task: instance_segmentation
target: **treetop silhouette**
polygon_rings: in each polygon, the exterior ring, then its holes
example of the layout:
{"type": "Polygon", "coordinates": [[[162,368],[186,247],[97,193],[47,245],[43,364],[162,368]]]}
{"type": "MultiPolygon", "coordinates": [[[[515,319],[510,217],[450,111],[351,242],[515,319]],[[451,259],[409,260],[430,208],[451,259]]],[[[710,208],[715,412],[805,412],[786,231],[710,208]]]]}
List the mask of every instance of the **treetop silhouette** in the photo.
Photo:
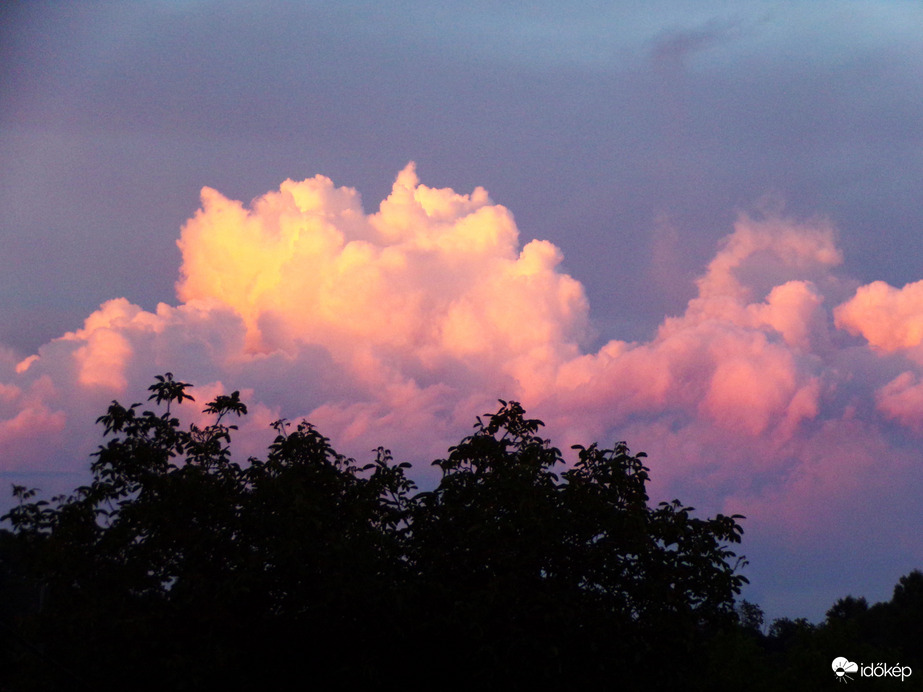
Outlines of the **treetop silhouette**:
{"type": "MultiPolygon", "coordinates": [[[[308,667],[311,677],[343,685],[398,676],[397,660],[410,656],[418,675],[453,669],[459,680],[494,685],[567,679],[573,681],[631,680],[636,668],[667,659],[695,668],[709,635],[737,621],[733,601],[746,581],[733,546],[741,541],[740,515],[701,519],[679,500],[650,507],[646,488],[649,470],[626,445],[578,447],[579,461],[566,469],[560,451],[539,435],[543,422],[527,418],[518,402],[502,402],[498,411],[477,420],[474,432],[433,463],[443,471],[437,488],[421,493],[388,451],[379,447],[372,462],[362,465],[338,453],[310,423],[275,422],[277,434],[264,459],[235,460],[231,454],[232,418],[247,414],[238,392],[214,398],[204,409],[215,421],[204,427],[182,425],[172,406],[191,399],[191,385],[164,374],[149,388],[155,411],[113,402],[99,420],[106,438],[93,457],[91,482],[67,496],[35,501],[33,491],[16,487],[17,504],[4,518],[12,529],[0,532],[3,589],[22,596],[4,615],[14,640],[4,660],[20,689],[112,683],[131,689],[192,689],[217,682],[236,689],[308,667]]],[[[650,690],[669,670],[637,672],[650,690]]]]}

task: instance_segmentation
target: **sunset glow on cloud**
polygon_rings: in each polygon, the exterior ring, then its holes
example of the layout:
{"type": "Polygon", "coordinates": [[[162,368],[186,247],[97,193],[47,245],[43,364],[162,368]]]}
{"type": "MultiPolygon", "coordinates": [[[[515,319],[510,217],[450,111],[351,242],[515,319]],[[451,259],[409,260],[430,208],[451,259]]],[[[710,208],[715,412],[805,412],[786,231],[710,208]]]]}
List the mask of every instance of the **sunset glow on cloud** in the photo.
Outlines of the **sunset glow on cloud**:
{"type": "MultiPolygon", "coordinates": [[[[151,313],[121,297],[106,302],[77,329],[39,347],[38,353],[14,363],[7,353],[0,385],[0,459],[7,470],[75,471],[86,467],[86,456],[100,440],[91,422],[114,397],[126,404],[138,399],[155,374],[169,370],[196,384],[197,403],[182,406],[188,420],[196,420],[204,400],[224,390],[243,389],[252,411],[238,433],[245,454],[258,454],[269,438],[270,420],[307,416],[343,451],[361,457],[381,443],[419,464],[437,457],[469,430],[475,415],[494,409],[498,397],[517,399],[548,424],[548,433],[560,445],[622,439],[651,454],[655,495],[689,497],[715,510],[747,513],[766,535],[812,543],[848,514],[866,515],[870,493],[898,508],[912,504],[918,469],[902,443],[892,443],[894,426],[912,437],[923,433],[922,283],[896,290],[879,282],[857,288],[837,273],[842,257],[829,222],[741,216],[697,281],[697,292],[681,314],[666,317],[649,341],[609,341],[593,351],[590,307],[580,281],[560,271],[562,252],[547,240],[522,241],[511,211],[492,202],[483,188],[466,195],[422,185],[411,163],[398,176],[378,212],[366,214],[358,193],[321,176],[284,184],[246,206],[205,187],[200,210],[182,227],[178,306],[161,304],[151,313]]],[[[923,542],[911,538],[904,548],[923,560],[923,542]]]]}
{"type": "Polygon", "coordinates": [[[877,281],[860,288],[852,299],[837,308],[835,312],[837,326],[855,334],[860,334],[874,347],[886,352],[912,350],[923,344],[923,281],[909,284],[899,290],[881,281],[877,281]]]}
{"type": "Polygon", "coordinates": [[[475,416],[497,410],[497,399],[519,399],[569,459],[572,444],[625,442],[650,456],[652,501],[678,497],[702,514],[743,513],[750,585],[744,596],[776,616],[820,618],[844,594],[885,600],[899,577],[923,565],[918,519],[923,513],[923,211],[917,190],[923,175],[923,3],[897,2],[726,3],[667,0],[599,6],[561,0],[500,9],[484,3],[234,3],[137,0],[129,3],[4,3],[0,25],[0,477],[0,515],[11,506],[10,484],[36,486],[46,498],[84,484],[102,430],[93,424],[111,402],[144,401],[154,376],[168,371],[193,384],[196,401],[179,407],[183,422],[201,421],[209,396],[239,389],[250,411],[234,437],[235,455],[264,455],[276,418],[309,419],[343,452],[363,460],[380,444],[414,464],[413,477],[424,487],[440,472],[427,464],[471,431],[475,416]]]}

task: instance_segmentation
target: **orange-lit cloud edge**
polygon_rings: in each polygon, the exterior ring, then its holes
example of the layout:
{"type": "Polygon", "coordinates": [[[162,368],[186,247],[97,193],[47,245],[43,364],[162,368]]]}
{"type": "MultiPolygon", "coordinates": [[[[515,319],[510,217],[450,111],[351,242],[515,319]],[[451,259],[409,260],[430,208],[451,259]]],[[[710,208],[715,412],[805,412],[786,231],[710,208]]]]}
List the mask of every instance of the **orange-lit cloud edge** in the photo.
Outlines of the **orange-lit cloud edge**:
{"type": "MultiPolygon", "coordinates": [[[[591,329],[588,303],[581,283],[557,269],[563,255],[552,243],[536,239],[521,246],[513,215],[479,187],[468,195],[422,185],[411,163],[400,174],[378,212],[366,215],[358,193],[321,176],[284,184],[245,206],[205,187],[201,207],[182,229],[178,306],[161,304],[151,313],[120,297],[105,303],[78,329],[44,345],[25,361],[0,352],[0,464],[8,471],[70,471],[87,468],[87,455],[100,441],[92,422],[114,397],[126,404],[140,399],[155,374],[170,370],[196,385],[197,404],[183,407],[192,420],[210,395],[239,388],[252,408],[238,435],[242,455],[259,454],[271,436],[268,423],[281,416],[309,418],[343,451],[361,458],[378,445],[388,446],[402,459],[423,462],[437,457],[469,430],[475,416],[496,409],[496,398],[517,399],[547,423],[547,433],[558,445],[622,440],[649,453],[655,495],[688,499],[713,510],[741,513],[794,543],[813,540],[850,523],[849,541],[874,540],[883,507],[896,513],[914,511],[921,496],[919,441],[923,423],[923,281],[898,289],[879,282],[859,287],[836,272],[841,260],[832,226],[825,221],[741,216],[697,282],[697,293],[681,315],[666,317],[651,340],[643,342],[610,341],[595,352],[585,352],[591,329]]],[[[911,533],[895,540],[916,559],[923,558],[923,540],[911,533]]]]}

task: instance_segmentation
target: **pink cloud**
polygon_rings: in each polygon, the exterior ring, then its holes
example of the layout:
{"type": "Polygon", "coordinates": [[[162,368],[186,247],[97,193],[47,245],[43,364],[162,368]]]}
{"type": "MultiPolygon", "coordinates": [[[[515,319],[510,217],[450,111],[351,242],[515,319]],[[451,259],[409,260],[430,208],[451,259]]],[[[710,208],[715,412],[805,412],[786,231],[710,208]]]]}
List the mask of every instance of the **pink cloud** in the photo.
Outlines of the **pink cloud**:
{"type": "Polygon", "coordinates": [[[907,371],[902,373],[882,387],[876,393],[876,403],[879,410],[887,417],[895,420],[919,433],[923,433],[923,386],[918,373],[907,371]]]}
{"type": "Polygon", "coordinates": [[[852,299],[836,308],[834,313],[837,326],[854,334],[861,335],[875,348],[887,352],[914,349],[923,343],[923,281],[908,284],[901,289],[897,289],[881,281],[876,281],[858,289],[852,299]]]}
{"type": "MultiPolygon", "coordinates": [[[[546,240],[521,241],[512,214],[480,188],[467,195],[422,185],[412,164],[401,172],[378,212],[365,213],[358,193],[321,176],[284,184],[246,206],[206,187],[201,208],[182,228],[178,304],[148,311],[120,297],[104,303],[77,329],[53,340],[22,361],[0,351],[0,458],[5,469],[83,470],[99,438],[91,423],[115,397],[127,404],[142,399],[154,375],[169,370],[195,385],[196,402],[180,408],[186,421],[201,421],[204,402],[220,392],[240,388],[251,411],[237,435],[241,455],[260,454],[272,436],[271,420],[306,416],[348,454],[366,458],[377,445],[391,446],[398,458],[429,462],[470,431],[474,416],[496,409],[496,398],[517,399],[548,424],[547,432],[563,449],[573,443],[629,441],[633,449],[649,451],[655,497],[692,499],[706,511],[745,512],[767,534],[812,546],[850,519],[857,503],[911,505],[916,467],[906,441],[923,431],[923,360],[913,360],[923,337],[923,282],[897,290],[878,283],[859,288],[854,297],[832,309],[848,282],[835,273],[842,259],[827,221],[741,217],[695,283],[696,294],[681,313],[666,317],[651,338],[638,342],[612,341],[589,353],[590,309],[581,283],[560,270],[562,251],[546,240]],[[846,340],[840,329],[865,337],[870,346],[846,340]]],[[[921,552],[921,540],[909,539],[907,550],[921,552]]],[[[872,526],[884,520],[867,511],[872,526]]]]}

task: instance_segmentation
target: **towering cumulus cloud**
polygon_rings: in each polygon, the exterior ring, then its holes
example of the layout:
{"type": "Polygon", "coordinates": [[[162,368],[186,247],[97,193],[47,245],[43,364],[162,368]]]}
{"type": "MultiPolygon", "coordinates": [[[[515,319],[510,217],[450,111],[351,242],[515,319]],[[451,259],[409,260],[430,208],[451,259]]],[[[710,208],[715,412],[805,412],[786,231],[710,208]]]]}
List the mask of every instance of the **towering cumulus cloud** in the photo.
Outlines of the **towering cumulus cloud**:
{"type": "Polygon", "coordinates": [[[586,320],[587,307],[581,284],[555,270],[562,256],[549,242],[533,241],[521,249],[513,216],[503,207],[492,204],[483,188],[465,196],[420,185],[412,164],[399,174],[392,192],[378,213],[366,217],[354,190],[339,188],[322,175],[299,183],[286,181],[279,190],[255,201],[250,211],[209,189],[203,190],[203,209],[185,226],[180,243],[184,259],[177,295],[185,302],[220,301],[242,317],[246,330],[246,353],[296,352],[305,345],[320,346],[355,382],[370,388],[440,383],[469,390],[480,388],[487,378],[505,378],[505,388],[528,384],[551,363],[574,357],[586,320]]]}
{"type": "MultiPolygon", "coordinates": [[[[742,216],[697,281],[697,293],[680,315],[666,317],[651,339],[637,344],[614,340],[589,353],[589,307],[581,284],[558,269],[562,253],[546,240],[521,243],[512,214],[480,188],[468,195],[421,185],[412,164],[403,170],[377,213],[365,214],[358,193],[319,176],[299,182],[289,181],[246,206],[205,187],[201,208],[182,228],[178,306],[160,305],[150,313],[120,297],[104,304],[78,329],[52,341],[24,361],[0,351],[0,459],[6,471],[67,472],[86,468],[86,455],[99,440],[91,422],[111,399],[134,400],[157,373],[169,370],[196,384],[200,402],[184,405],[187,417],[197,417],[203,399],[225,389],[241,389],[253,412],[239,434],[244,453],[256,453],[269,438],[268,423],[278,417],[307,417],[346,452],[360,456],[382,443],[415,462],[432,459],[468,430],[475,415],[492,410],[498,397],[517,399],[543,420],[558,443],[625,440],[651,454],[655,494],[685,498],[707,509],[746,513],[757,544],[816,555],[821,546],[851,547],[862,544],[874,555],[923,559],[923,542],[914,533],[886,546],[876,539],[885,521],[913,515],[920,492],[920,458],[914,447],[923,429],[923,282],[899,290],[878,282],[859,288],[836,272],[841,260],[829,223],[742,216]]],[[[815,570],[830,568],[821,557],[815,570]]]]}

